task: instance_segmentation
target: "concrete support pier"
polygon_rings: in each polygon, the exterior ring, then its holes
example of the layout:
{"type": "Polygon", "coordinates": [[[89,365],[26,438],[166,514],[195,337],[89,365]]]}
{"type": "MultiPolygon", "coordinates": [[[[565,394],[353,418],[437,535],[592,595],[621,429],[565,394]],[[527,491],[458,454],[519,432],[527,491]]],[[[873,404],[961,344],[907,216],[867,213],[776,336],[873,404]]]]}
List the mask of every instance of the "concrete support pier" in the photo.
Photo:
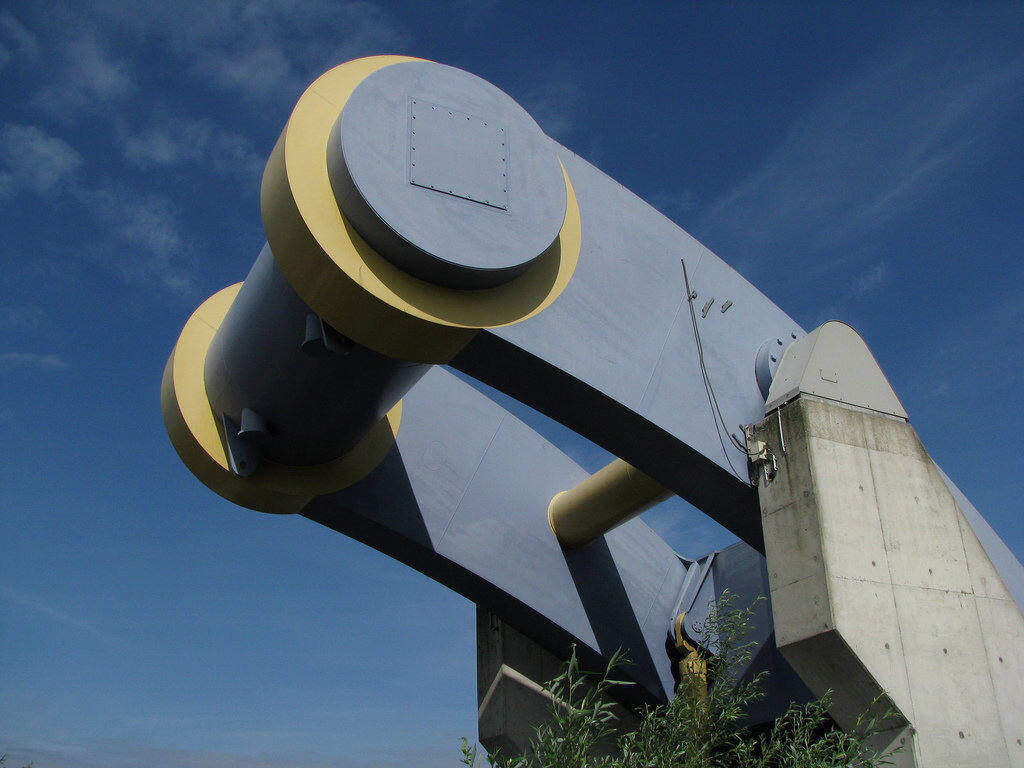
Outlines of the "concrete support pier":
{"type": "Polygon", "coordinates": [[[861,338],[846,326],[830,322],[788,349],[768,397],[768,416],[748,433],[748,446],[759,455],[758,484],[777,646],[816,696],[833,690],[832,715],[842,728],[853,729],[859,715],[873,706],[895,712],[884,741],[905,747],[895,765],[923,768],[995,768],[1024,766],[1024,617],[906,417],[900,404],[861,338]]]}
{"type": "MultiPolygon", "coordinates": [[[[551,720],[554,700],[546,686],[563,671],[564,665],[561,660],[504,622],[496,615],[478,606],[476,611],[477,621],[478,741],[493,756],[497,750],[506,757],[524,754],[535,736],[536,727],[551,720]]],[[[638,726],[634,715],[622,705],[615,705],[614,712],[622,728],[630,729],[638,726]]]]}
{"type": "Polygon", "coordinates": [[[534,727],[549,719],[552,697],[543,687],[560,673],[562,664],[559,659],[502,621],[494,614],[477,606],[478,740],[491,755],[499,750],[504,755],[519,755],[525,751],[534,735],[534,727]]]}

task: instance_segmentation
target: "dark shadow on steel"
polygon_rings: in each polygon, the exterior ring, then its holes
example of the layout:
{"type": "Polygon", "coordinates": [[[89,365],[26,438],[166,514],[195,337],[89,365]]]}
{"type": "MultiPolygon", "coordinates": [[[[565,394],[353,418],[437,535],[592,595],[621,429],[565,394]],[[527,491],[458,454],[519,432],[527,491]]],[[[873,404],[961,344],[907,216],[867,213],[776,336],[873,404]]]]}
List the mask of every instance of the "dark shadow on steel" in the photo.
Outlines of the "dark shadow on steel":
{"type": "Polygon", "coordinates": [[[638,684],[616,691],[622,703],[634,709],[665,700],[664,689],[608,548],[602,539],[591,558],[580,558],[581,553],[573,553],[572,571],[594,629],[599,633],[600,653],[594,651],[547,617],[506,593],[503,589],[438,553],[434,548],[400,452],[396,446],[369,476],[346,490],[315,499],[302,511],[304,517],[344,534],[411,567],[501,617],[507,623],[560,658],[568,658],[574,648],[584,669],[602,671],[606,662],[603,655],[621,647],[636,664],[623,671],[623,676],[638,684]],[[588,587],[584,581],[594,579],[588,587]]]}
{"type": "Polygon", "coordinates": [[[652,690],[661,688],[658,674],[640,626],[607,543],[603,537],[580,549],[563,549],[565,559],[591,625],[594,629],[601,652],[606,658],[621,649],[627,653],[630,663],[625,669],[637,682],[652,690]]]}

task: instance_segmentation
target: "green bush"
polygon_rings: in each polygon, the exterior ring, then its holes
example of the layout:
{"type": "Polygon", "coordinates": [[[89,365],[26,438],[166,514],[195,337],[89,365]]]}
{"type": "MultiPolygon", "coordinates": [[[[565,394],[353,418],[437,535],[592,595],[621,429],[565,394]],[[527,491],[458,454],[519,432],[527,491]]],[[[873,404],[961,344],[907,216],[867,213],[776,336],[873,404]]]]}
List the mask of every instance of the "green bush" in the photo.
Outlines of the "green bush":
{"type": "MultiPolygon", "coordinates": [[[[889,713],[880,718],[863,717],[852,734],[835,728],[828,714],[829,697],[804,705],[794,705],[771,726],[754,730],[745,724],[748,708],[764,696],[767,672],[737,683],[736,673],[750,661],[753,644],[745,642],[753,607],[737,608],[734,597],[724,596],[698,631],[703,647],[709,647],[706,681],[683,674],[671,703],[646,709],[635,728],[620,728],[612,693],[616,687],[629,684],[615,679],[616,670],[627,663],[619,653],[613,656],[603,674],[583,673],[574,652],[560,675],[546,686],[554,697],[548,721],[540,725],[525,755],[487,755],[487,762],[496,768],[869,768],[891,764],[890,753],[880,754],[865,747],[869,738],[879,732],[889,713]]],[[[471,768],[477,763],[477,750],[462,739],[462,764],[471,768]]]]}

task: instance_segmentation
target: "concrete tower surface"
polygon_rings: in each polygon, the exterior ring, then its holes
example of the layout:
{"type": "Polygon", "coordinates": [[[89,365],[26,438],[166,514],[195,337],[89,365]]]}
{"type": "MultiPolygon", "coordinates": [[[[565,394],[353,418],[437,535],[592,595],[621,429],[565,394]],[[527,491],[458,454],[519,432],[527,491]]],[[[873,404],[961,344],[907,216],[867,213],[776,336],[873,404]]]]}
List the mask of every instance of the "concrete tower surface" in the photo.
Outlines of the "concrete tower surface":
{"type": "Polygon", "coordinates": [[[831,321],[789,347],[773,380],[766,419],[750,431],[750,448],[774,459],[774,469],[757,473],[777,647],[815,694],[834,691],[832,715],[843,728],[851,728],[866,710],[893,711],[887,743],[905,745],[898,764],[930,768],[949,766],[988,768],[1024,765],[1024,617],[939,471],[919,440],[901,404],[864,342],[846,325],[831,321]]]}

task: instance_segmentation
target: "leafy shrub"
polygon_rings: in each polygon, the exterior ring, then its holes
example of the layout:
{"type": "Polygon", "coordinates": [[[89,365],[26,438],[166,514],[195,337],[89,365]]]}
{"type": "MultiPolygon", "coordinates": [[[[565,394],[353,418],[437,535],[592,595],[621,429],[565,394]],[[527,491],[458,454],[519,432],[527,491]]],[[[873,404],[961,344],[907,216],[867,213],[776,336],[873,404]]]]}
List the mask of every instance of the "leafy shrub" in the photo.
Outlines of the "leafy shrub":
{"type": "MultiPolygon", "coordinates": [[[[628,663],[619,653],[613,655],[602,675],[582,671],[574,652],[560,674],[546,686],[553,696],[549,719],[537,727],[535,737],[524,755],[487,755],[487,762],[496,768],[870,768],[891,764],[891,753],[879,754],[865,745],[891,713],[878,718],[862,717],[856,729],[848,734],[835,727],[828,714],[829,695],[805,705],[793,705],[774,724],[757,730],[746,725],[746,711],[765,695],[766,672],[737,682],[737,671],[746,667],[755,645],[744,641],[754,607],[738,608],[734,596],[724,595],[698,630],[700,645],[711,650],[706,659],[707,678],[682,674],[673,701],[644,710],[635,728],[620,728],[613,696],[616,687],[631,684],[615,679],[616,670],[628,663]]],[[[462,739],[462,764],[471,768],[477,763],[477,750],[462,739]]]]}

